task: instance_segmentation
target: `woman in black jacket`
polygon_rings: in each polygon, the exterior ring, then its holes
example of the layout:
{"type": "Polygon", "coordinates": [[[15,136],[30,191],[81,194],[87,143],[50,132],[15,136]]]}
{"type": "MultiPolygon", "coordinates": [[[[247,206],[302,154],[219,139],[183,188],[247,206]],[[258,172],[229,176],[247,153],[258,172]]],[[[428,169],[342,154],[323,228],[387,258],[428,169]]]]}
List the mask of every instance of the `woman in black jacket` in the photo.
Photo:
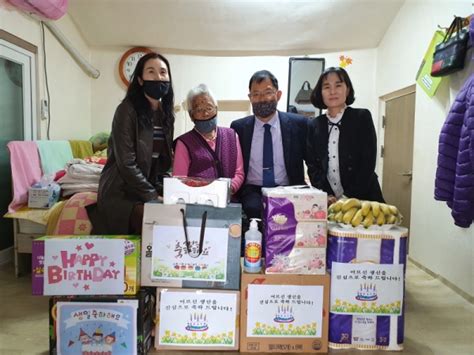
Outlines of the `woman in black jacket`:
{"type": "Polygon", "coordinates": [[[321,115],[309,122],[307,145],[307,156],[308,174],[312,185],[327,192],[329,204],[344,196],[368,200],[384,202],[382,194],[375,170],[377,148],[376,143],[376,133],[370,112],[365,109],[357,109],[349,107],[355,100],[353,86],[347,73],[343,68],[330,67],[322,73],[311,96],[311,102],[316,108],[327,109],[326,113],[321,115]]]}
{"type": "Polygon", "coordinates": [[[141,234],[144,203],[158,199],[162,192],[162,179],[172,165],[172,142],[174,126],[174,97],[169,63],[165,57],[156,53],[150,53],[145,55],[138,61],[125,97],[116,110],[112,125],[112,130],[108,144],[108,158],[100,178],[97,204],[87,208],[92,224],[92,234],[141,234]]]}

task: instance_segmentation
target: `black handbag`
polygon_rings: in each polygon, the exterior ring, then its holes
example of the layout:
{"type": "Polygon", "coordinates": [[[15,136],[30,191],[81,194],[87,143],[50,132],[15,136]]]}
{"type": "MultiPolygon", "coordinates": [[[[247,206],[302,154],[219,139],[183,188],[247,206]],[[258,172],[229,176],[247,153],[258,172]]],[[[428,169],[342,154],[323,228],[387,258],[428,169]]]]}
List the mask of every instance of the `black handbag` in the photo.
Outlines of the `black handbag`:
{"type": "Polygon", "coordinates": [[[310,101],[312,90],[310,84],[308,81],[304,81],[304,82],[301,88],[298,92],[295,98],[295,102],[298,104],[311,104],[311,99],[310,101]]]}
{"type": "Polygon", "coordinates": [[[431,77],[439,77],[448,75],[452,73],[463,69],[464,65],[467,48],[468,34],[467,29],[462,29],[463,17],[455,17],[448,30],[442,42],[436,45],[433,57],[433,61],[431,69],[431,77]]]}

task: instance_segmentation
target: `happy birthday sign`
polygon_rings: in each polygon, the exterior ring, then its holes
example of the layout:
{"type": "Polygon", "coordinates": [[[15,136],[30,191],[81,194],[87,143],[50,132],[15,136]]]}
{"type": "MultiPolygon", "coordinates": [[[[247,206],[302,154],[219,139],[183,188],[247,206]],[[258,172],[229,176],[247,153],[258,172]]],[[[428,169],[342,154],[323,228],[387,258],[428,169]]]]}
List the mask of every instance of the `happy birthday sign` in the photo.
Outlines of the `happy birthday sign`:
{"type": "Polygon", "coordinates": [[[124,271],[125,241],[119,239],[115,240],[109,239],[53,239],[45,241],[44,252],[44,295],[63,295],[124,294],[124,271]]]}

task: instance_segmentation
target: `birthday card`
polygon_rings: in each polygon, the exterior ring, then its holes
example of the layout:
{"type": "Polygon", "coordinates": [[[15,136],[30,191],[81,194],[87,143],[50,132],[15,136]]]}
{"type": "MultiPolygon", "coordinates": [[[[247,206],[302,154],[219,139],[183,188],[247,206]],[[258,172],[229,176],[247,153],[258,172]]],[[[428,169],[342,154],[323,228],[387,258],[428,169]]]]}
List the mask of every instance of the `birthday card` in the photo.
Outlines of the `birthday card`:
{"type": "Polygon", "coordinates": [[[324,286],[298,285],[256,285],[250,284],[248,289],[247,332],[247,337],[284,337],[313,338],[322,336],[323,306],[323,298],[324,286]]]}
{"type": "Polygon", "coordinates": [[[174,292],[170,290],[161,291],[159,311],[159,328],[156,341],[157,346],[167,345],[181,347],[212,348],[212,347],[233,349],[238,345],[236,318],[238,314],[238,292],[205,292],[189,290],[189,292],[174,292]]]}

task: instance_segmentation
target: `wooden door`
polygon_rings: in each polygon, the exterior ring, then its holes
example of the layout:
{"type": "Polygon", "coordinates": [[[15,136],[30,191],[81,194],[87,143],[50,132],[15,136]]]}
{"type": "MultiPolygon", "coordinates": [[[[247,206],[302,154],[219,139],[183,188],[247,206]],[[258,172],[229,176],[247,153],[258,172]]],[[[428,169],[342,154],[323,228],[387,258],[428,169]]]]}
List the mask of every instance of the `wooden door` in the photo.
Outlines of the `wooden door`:
{"type": "Polygon", "coordinates": [[[410,224],[411,202],[412,171],[413,153],[414,121],[415,99],[415,92],[391,99],[386,102],[384,129],[385,127],[383,154],[383,184],[382,188],[385,200],[389,203],[398,207],[404,217],[402,225],[409,228],[410,224]]]}

